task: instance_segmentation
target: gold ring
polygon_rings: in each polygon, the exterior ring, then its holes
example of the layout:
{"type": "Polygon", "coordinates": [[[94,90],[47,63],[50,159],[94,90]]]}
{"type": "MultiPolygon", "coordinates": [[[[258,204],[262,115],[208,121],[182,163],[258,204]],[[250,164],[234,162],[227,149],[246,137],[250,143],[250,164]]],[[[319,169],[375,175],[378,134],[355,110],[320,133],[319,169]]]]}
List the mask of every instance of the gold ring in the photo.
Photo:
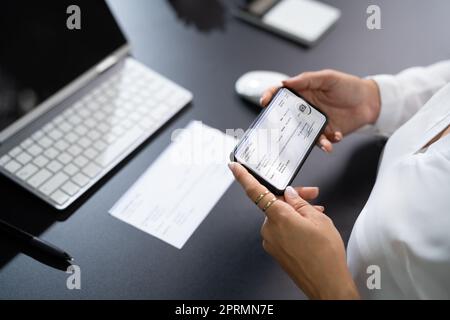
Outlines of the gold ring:
{"type": "Polygon", "coordinates": [[[273,199],[268,202],[267,203],[262,210],[264,211],[262,212],[264,212],[270,208],[273,204],[274,203],[278,200],[275,196],[273,199]]]}
{"type": "Polygon", "coordinates": [[[267,189],[266,191],[258,196],[254,202],[257,206],[258,204],[269,192],[267,189]]]}

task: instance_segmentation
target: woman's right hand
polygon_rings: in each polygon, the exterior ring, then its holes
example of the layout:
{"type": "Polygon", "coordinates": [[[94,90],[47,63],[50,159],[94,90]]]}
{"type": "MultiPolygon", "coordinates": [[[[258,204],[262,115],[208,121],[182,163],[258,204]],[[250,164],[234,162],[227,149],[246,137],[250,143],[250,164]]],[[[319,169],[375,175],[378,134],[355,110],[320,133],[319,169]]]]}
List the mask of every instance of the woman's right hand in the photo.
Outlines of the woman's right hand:
{"type": "MultiPolygon", "coordinates": [[[[306,72],[283,82],[283,86],[297,92],[323,111],[328,117],[329,122],[323,134],[319,139],[319,144],[324,151],[328,152],[332,152],[332,144],[340,141],[342,137],[362,127],[367,124],[373,124],[377,120],[380,110],[380,98],[378,86],[374,80],[364,79],[352,75],[332,70],[323,70],[316,72],[306,72]]],[[[278,89],[278,87],[273,87],[265,92],[261,99],[261,105],[266,106],[270,101],[278,89]]]]}

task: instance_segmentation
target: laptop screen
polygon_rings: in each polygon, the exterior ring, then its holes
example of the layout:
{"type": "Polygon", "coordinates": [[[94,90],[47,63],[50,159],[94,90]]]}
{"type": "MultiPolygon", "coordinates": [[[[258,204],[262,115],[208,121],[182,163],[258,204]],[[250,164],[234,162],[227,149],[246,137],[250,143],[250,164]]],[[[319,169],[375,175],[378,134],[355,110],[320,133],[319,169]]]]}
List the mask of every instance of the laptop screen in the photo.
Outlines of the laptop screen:
{"type": "Polygon", "coordinates": [[[0,13],[0,132],[14,122],[20,118],[106,57],[114,51],[124,45],[126,41],[114,19],[105,1],[80,0],[37,1],[15,0],[2,1],[0,13]],[[79,9],[72,7],[68,7],[72,5],[77,5],[79,9]]]}

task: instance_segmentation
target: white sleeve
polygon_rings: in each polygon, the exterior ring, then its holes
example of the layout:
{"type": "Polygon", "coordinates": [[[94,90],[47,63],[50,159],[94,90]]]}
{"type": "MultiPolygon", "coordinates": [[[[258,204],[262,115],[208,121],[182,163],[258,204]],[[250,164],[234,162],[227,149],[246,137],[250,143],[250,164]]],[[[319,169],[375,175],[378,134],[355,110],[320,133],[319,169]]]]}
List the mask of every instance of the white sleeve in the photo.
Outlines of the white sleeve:
{"type": "Polygon", "coordinates": [[[408,69],[396,75],[379,75],[371,77],[379,85],[381,100],[381,109],[380,114],[374,126],[375,131],[379,134],[385,136],[389,136],[412,117],[433,95],[448,83],[450,82],[450,60],[437,63],[428,67],[416,67],[408,69]]]}

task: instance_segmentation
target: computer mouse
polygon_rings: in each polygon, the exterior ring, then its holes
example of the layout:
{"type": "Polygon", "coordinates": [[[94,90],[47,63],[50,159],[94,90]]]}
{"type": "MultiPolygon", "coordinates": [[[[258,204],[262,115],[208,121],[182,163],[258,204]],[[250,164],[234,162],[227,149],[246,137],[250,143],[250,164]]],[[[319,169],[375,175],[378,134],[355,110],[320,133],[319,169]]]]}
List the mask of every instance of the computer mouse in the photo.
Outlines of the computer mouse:
{"type": "Polygon", "coordinates": [[[281,86],[283,80],[290,78],[286,75],[281,73],[270,71],[251,71],[244,74],[236,81],[235,88],[237,94],[244,99],[252,103],[259,105],[259,102],[262,95],[268,88],[275,86],[281,86]]]}

